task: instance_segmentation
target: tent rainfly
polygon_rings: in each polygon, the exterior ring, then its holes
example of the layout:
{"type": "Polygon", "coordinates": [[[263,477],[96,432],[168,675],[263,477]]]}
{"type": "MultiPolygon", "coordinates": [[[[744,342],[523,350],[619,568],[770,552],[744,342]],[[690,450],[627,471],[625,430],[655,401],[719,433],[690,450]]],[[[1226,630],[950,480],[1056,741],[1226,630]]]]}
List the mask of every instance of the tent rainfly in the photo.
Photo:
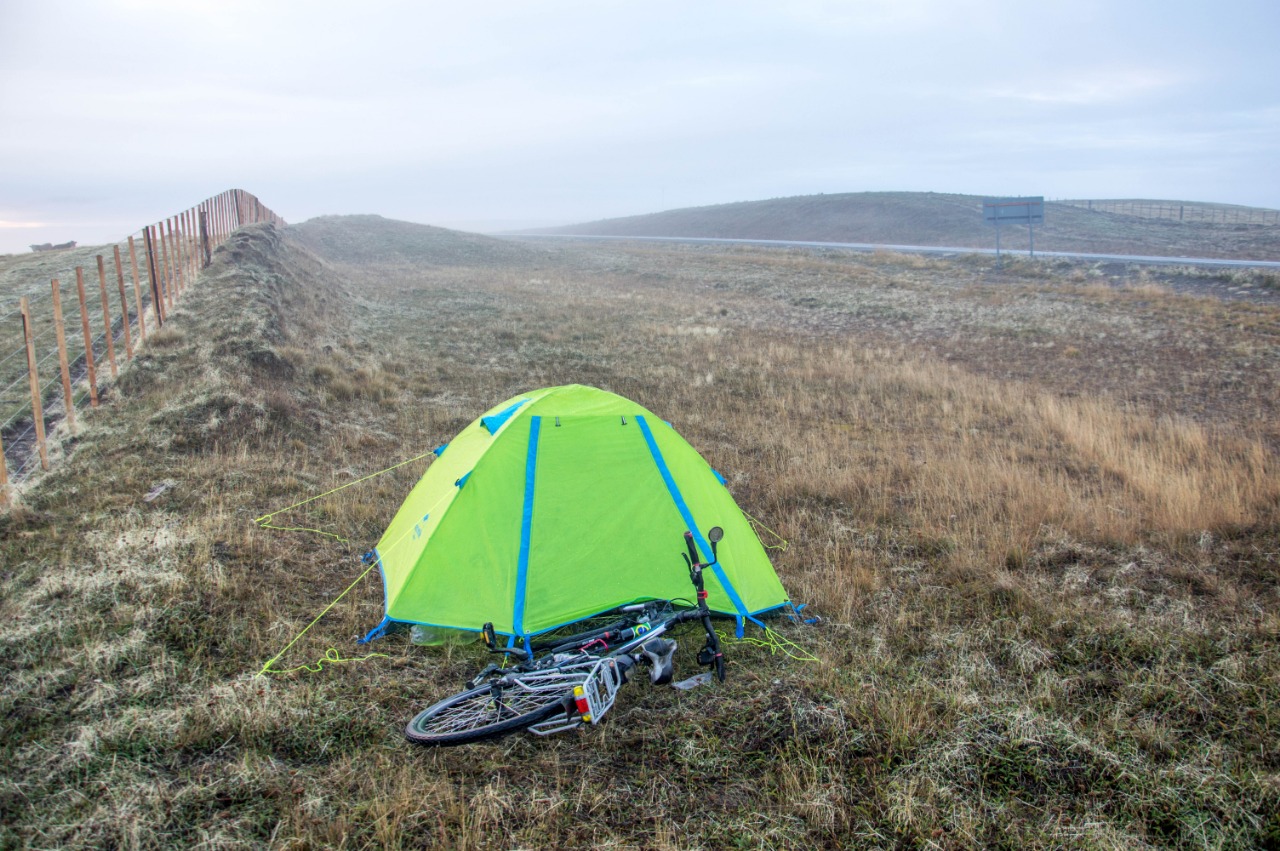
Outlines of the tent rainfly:
{"type": "Polygon", "coordinates": [[[693,592],[682,557],[685,530],[692,532],[703,561],[711,559],[705,532],[714,525],[725,529],[717,564],[705,580],[711,610],[735,618],[739,637],[747,620],[789,604],[788,598],[757,536],[725,486],[724,481],[672,427],[637,404],[612,393],[587,386],[569,385],[528,392],[497,405],[436,451],[437,458],[409,494],[369,557],[379,563],[385,594],[385,618],[364,640],[379,637],[392,622],[477,632],[488,621],[513,643],[626,604],[653,599],[690,600],[693,592]]]}

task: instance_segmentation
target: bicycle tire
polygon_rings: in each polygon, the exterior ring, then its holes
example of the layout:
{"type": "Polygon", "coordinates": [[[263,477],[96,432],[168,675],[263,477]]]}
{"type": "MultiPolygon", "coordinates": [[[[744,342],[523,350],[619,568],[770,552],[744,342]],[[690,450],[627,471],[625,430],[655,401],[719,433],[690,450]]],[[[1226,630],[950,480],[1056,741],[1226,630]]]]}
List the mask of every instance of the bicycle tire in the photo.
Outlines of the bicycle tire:
{"type": "Polygon", "coordinates": [[[422,711],[405,727],[406,739],[417,744],[439,746],[464,744],[497,737],[522,729],[546,719],[562,709],[565,692],[552,691],[538,692],[524,692],[514,689],[505,690],[502,703],[495,703],[490,685],[486,684],[451,696],[422,711]]]}

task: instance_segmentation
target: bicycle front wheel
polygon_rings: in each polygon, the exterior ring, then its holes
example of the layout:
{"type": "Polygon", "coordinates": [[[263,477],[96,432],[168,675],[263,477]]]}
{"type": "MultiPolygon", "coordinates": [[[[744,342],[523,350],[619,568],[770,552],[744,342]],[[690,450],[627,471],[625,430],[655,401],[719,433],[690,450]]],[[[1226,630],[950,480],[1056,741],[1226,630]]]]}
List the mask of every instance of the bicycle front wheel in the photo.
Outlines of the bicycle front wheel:
{"type": "Polygon", "coordinates": [[[417,715],[406,727],[405,735],[411,742],[427,745],[458,745],[500,736],[529,726],[544,720],[563,709],[566,692],[551,690],[526,690],[518,687],[495,690],[491,685],[486,684],[442,700],[417,715]]]}

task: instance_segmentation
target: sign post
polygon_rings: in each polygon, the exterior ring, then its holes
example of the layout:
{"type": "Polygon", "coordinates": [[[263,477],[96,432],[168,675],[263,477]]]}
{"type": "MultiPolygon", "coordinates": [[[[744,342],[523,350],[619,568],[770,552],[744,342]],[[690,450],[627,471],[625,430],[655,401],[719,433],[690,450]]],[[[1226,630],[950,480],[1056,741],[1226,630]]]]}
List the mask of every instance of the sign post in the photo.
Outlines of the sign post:
{"type": "Polygon", "coordinates": [[[1044,196],[1028,197],[992,198],[984,199],[983,206],[984,223],[996,226],[996,242],[998,263],[1000,258],[1000,227],[1006,224],[1027,225],[1030,232],[1030,256],[1034,258],[1034,224],[1044,224],[1044,196]]]}

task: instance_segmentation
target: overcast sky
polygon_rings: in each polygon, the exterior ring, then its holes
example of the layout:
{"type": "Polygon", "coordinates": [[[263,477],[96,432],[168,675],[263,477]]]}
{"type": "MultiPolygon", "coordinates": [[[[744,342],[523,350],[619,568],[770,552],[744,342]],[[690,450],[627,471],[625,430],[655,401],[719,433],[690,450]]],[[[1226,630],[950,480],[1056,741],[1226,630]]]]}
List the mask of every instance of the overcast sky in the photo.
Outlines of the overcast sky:
{"type": "Polygon", "coordinates": [[[0,0],[0,252],[26,250],[27,243],[75,239],[84,244],[118,238],[229,187],[245,188],[294,223],[320,214],[367,213],[480,231],[575,222],[697,205],[826,192],[909,190],[1083,198],[1151,197],[1280,207],[1280,4],[1277,0],[877,0],[758,2],[551,0],[475,3],[231,0],[0,0]]]}

